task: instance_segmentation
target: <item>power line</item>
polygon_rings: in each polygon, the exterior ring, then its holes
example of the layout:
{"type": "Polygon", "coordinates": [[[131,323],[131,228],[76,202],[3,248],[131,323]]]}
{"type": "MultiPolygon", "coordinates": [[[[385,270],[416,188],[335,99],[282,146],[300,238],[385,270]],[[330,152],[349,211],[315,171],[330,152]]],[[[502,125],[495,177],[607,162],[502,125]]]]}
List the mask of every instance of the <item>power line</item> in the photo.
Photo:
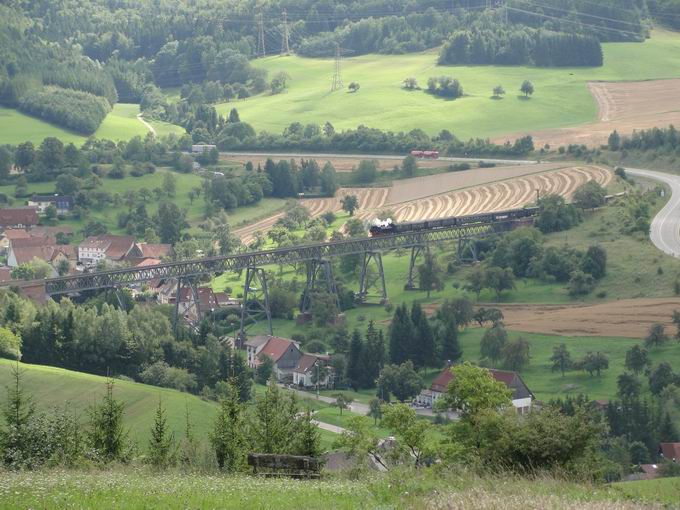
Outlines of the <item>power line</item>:
{"type": "Polygon", "coordinates": [[[289,38],[288,24],[287,17],[287,12],[285,8],[282,14],[283,18],[282,33],[282,38],[281,55],[290,55],[289,38]]]}
{"type": "Polygon", "coordinates": [[[260,57],[264,57],[266,54],[265,42],[264,29],[264,25],[262,12],[260,12],[258,22],[258,48],[257,53],[260,57]]]}
{"type": "Polygon", "coordinates": [[[335,70],[332,81],[331,88],[331,92],[338,90],[343,88],[343,83],[341,75],[341,51],[340,47],[337,42],[335,45],[335,70]]]}

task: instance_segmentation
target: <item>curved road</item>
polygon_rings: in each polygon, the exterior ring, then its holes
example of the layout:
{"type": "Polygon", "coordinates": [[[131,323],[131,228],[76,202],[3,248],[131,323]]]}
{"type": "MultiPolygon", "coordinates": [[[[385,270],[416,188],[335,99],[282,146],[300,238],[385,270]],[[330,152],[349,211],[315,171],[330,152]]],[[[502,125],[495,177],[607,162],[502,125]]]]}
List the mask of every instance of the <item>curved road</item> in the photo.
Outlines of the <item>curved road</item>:
{"type": "Polygon", "coordinates": [[[625,172],[630,175],[646,178],[662,182],[671,188],[671,196],[668,202],[652,221],[650,238],[655,246],[664,252],[675,257],[680,257],[680,176],[654,171],[631,168],[625,168],[625,172]]]}

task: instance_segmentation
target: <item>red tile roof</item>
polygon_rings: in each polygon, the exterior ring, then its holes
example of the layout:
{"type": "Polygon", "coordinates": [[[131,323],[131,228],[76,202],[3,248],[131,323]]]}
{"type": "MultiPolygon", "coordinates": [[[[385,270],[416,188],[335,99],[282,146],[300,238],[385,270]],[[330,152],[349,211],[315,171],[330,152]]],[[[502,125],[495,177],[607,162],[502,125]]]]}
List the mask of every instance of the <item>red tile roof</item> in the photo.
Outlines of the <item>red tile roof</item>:
{"type": "Polygon", "coordinates": [[[675,459],[680,462],[680,443],[661,443],[660,446],[661,452],[665,460],[671,460],[675,459]]]}
{"type": "Polygon", "coordinates": [[[260,356],[265,355],[270,356],[275,363],[284,355],[291,346],[295,346],[297,348],[296,344],[291,340],[272,336],[262,348],[259,354],[260,356]]]}
{"type": "Polygon", "coordinates": [[[80,247],[87,248],[98,248],[104,250],[107,258],[115,260],[120,260],[130,252],[135,247],[135,238],[130,236],[100,235],[102,236],[89,237],[80,244],[80,247]]]}
{"type": "Polygon", "coordinates": [[[143,267],[157,265],[163,262],[159,259],[155,258],[146,258],[144,259],[143,259],[139,262],[135,264],[135,267],[143,267]]]}
{"type": "Polygon", "coordinates": [[[314,367],[314,366],[318,359],[321,362],[325,362],[329,361],[330,357],[329,356],[313,354],[303,353],[302,357],[299,361],[294,371],[301,373],[305,373],[314,367]]]}
{"type": "Polygon", "coordinates": [[[48,262],[52,262],[61,254],[70,260],[75,260],[76,258],[75,250],[73,246],[65,245],[43,245],[39,246],[13,247],[13,252],[16,258],[17,264],[27,263],[31,261],[35,258],[48,262]]]}
{"type": "Polygon", "coordinates": [[[31,237],[31,233],[24,229],[7,229],[4,233],[5,237],[10,241],[18,239],[25,239],[31,237]]]}
{"type": "MultiPolygon", "coordinates": [[[[199,287],[197,290],[199,300],[201,307],[217,307],[219,304],[212,289],[208,287],[199,287]]],[[[187,287],[180,288],[179,300],[180,303],[185,303],[193,301],[193,298],[191,288],[187,287]]]]}
{"type": "MultiPolygon", "coordinates": [[[[442,371],[432,383],[430,389],[434,391],[442,393],[446,392],[449,384],[453,379],[454,377],[450,366],[442,371]]],[[[505,384],[509,389],[517,379],[524,384],[518,374],[514,372],[492,369],[488,369],[492,377],[496,380],[505,384]]]]}
{"type": "Polygon", "coordinates": [[[20,225],[29,226],[37,225],[39,220],[37,210],[35,207],[20,207],[16,208],[4,208],[0,209],[0,226],[5,227],[11,227],[20,225]]]}
{"type": "Polygon", "coordinates": [[[139,243],[138,246],[141,251],[143,257],[148,257],[158,259],[164,258],[171,257],[173,253],[172,245],[168,244],[161,244],[139,243]]]}
{"type": "Polygon", "coordinates": [[[38,247],[42,247],[46,246],[55,245],[57,240],[52,237],[38,236],[32,236],[28,237],[20,237],[16,239],[11,240],[11,248],[14,250],[21,248],[38,247]]]}

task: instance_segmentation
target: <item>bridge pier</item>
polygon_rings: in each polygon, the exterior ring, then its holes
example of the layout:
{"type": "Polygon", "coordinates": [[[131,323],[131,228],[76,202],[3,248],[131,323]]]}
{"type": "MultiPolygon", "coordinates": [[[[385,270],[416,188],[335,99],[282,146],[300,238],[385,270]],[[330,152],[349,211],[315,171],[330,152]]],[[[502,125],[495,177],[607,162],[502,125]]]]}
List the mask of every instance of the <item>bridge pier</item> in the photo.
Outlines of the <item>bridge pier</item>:
{"type": "Polygon", "coordinates": [[[194,280],[189,278],[180,278],[177,279],[177,285],[175,295],[175,305],[173,317],[173,329],[175,338],[177,338],[179,319],[179,313],[180,295],[183,288],[189,287],[191,292],[191,300],[189,305],[185,311],[187,315],[193,308],[195,311],[198,323],[200,323],[202,319],[202,313],[200,305],[200,300],[197,287],[194,280]]]}
{"type": "Polygon", "coordinates": [[[324,291],[334,296],[338,312],[340,311],[340,307],[334,275],[331,261],[326,259],[311,259],[306,264],[306,285],[302,295],[299,309],[301,317],[305,319],[311,316],[311,310],[313,295],[315,292],[324,291]]]}
{"type": "Polygon", "coordinates": [[[416,265],[417,259],[424,251],[428,251],[429,247],[424,244],[416,244],[411,247],[409,266],[408,272],[407,281],[404,287],[405,290],[417,290],[419,285],[416,285],[416,265]]]}
{"type": "Polygon", "coordinates": [[[380,304],[386,304],[388,301],[384,270],[381,253],[376,251],[368,251],[363,253],[360,281],[360,288],[357,297],[358,301],[362,303],[366,302],[368,294],[368,290],[371,284],[368,280],[368,269],[371,262],[373,261],[377,267],[379,275],[378,277],[379,287],[380,304]]]}
{"type": "Polygon", "coordinates": [[[241,308],[240,326],[238,336],[238,344],[242,344],[246,339],[246,327],[249,320],[256,321],[264,314],[268,324],[268,331],[269,335],[273,335],[273,331],[266,274],[263,268],[257,267],[248,267],[246,270],[246,277],[241,308]]]}
{"type": "Polygon", "coordinates": [[[477,246],[474,238],[465,237],[467,238],[459,238],[457,244],[457,252],[456,257],[459,262],[477,262],[478,260],[477,246]]]}

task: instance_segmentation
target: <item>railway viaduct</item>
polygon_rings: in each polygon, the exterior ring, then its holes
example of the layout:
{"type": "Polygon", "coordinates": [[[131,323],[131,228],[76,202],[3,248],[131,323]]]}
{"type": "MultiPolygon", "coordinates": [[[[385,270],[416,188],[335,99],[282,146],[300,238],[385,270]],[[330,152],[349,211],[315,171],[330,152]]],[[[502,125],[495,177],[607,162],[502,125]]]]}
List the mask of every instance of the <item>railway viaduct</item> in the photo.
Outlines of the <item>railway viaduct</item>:
{"type": "MultiPolygon", "coordinates": [[[[419,255],[431,245],[444,242],[455,242],[458,260],[476,260],[474,240],[498,232],[513,228],[517,221],[509,220],[492,223],[482,223],[425,230],[315,244],[308,244],[287,248],[248,252],[238,254],[165,263],[137,268],[125,268],[42,280],[47,296],[74,295],[86,291],[105,289],[112,289],[117,292],[123,288],[158,279],[177,281],[177,296],[182,288],[189,287],[193,305],[200,319],[197,282],[199,278],[229,271],[246,271],[246,276],[240,318],[239,337],[244,339],[247,326],[258,320],[267,320],[270,335],[273,334],[266,275],[264,267],[273,265],[306,263],[306,283],[300,305],[301,314],[309,314],[313,292],[321,290],[332,293],[337,297],[331,259],[348,255],[359,255],[361,267],[359,290],[357,297],[360,302],[366,302],[369,292],[368,270],[372,264],[377,269],[378,279],[374,286],[381,303],[386,303],[388,298],[382,261],[382,253],[397,249],[409,249],[411,253],[406,288],[414,288],[416,262],[419,255]]],[[[178,324],[179,300],[175,301],[174,327],[178,324]]],[[[10,285],[17,282],[6,282],[10,285]]]]}

